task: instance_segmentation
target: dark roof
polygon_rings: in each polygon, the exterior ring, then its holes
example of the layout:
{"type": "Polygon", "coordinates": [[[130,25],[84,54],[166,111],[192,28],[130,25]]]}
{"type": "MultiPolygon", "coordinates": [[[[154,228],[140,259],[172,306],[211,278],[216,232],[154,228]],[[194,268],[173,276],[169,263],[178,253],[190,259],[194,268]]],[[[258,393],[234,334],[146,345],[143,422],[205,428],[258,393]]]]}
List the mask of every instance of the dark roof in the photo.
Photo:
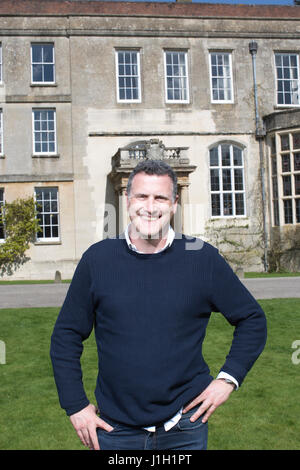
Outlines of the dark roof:
{"type": "Polygon", "coordinates": [[[218,4],[174,2],[170,3],[150,2],[126,2],[83,0],[0,0],[0,15],[20,16],[36,16],[65,15],[69,16],[80,15],[107,16],[111,15],[126,16],[198,17],[259,18],[297,19],[300,18],[300,6],[250,5],[246,5],[218,4]]]}

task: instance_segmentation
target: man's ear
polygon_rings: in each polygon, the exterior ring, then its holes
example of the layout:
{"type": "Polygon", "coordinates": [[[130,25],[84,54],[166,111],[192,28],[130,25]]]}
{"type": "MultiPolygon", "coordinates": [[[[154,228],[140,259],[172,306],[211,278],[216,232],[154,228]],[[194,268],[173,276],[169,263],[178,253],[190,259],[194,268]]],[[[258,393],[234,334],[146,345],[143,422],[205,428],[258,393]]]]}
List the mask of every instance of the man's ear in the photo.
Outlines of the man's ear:
{"type": "Polygon", "coordinates": [[[173,204],[173,210],[174,214],[176,213],[178,205],[179,195],[177,194],[175,198],[175,200],[173,204]]]}
{"type": "Polygon", "coordinates": [[[129,197],[126,189],[125,191],[126,204],[127,210],[129,206],[129,197]]]}

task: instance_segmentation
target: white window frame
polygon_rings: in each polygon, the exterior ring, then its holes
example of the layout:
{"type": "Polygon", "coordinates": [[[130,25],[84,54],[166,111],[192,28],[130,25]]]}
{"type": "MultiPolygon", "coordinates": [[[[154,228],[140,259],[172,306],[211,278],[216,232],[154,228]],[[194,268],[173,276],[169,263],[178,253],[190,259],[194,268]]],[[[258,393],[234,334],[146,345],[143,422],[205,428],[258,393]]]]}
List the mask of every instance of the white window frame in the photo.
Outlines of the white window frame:
{"type": "Polygon", "coordinates": [[[0,43],[0,84],[4,83],[3,82],[3,64],[2,47],[2,43],[0,43]]]}
{"type": "MultiPolygon", "coordinates": [[[[39,242],[60,242],[61,239],[60,234],[60,215],[59,192],[59,188],[56,186],[48,186],[44,187],[40,186],[42,187],[35,187],[34,190],[34,198],[37,212],[42,214],[43,216],[48,215],[50,215],[50,222],[51,220],[51,216],[53,215],[57,215],[57,219],[58,225],[57,223],[58,236],[56,237],[50,236],[52,237],[41,236],[39,231],[36,235],[36,241],[39,242]],[[42,211],[39,211],[37,205],[41,203],[37,200],[37,190],[44,190],[46,191],[51,189],[56,189],[56,193],[57,197],[55,201],[57,202],[57,211],[44,211],[44,206],[43,204],[42,211]]],[[[42,228],[46,226],[45,224],[41,226],[43,233],[44,235],[44,228],[42,228]]],[[[51,198],[50,200],[46,199],[46,201],[51,201],[51,198]]],[[[50,225],[46,225],[52,227],[51,222],[50,225]]],[[[42,203],[42,205],[44,201],[43,199],[42,203]]],[[[52,229],[51,227],[51,231],[52,233],[52,229]]]]}
{"type": "Polygon", "coordinates": [[[212,145],[209,149],[208,157],[209,159],[209,178],[211,219],[230,218],[243,218],[247,217],[246,197],[245,176],[245,165],[244,148],[237,143],[231,142],[222,142],[212,145]],[[234,187],[234,169],[242,169],[243,186],[243,190],[236,190],[234,187]],[[222,155],[221,153],[222,145],[230,145],[230,166],[222,166],[222,155]],[[220,194],[220,215],[212,215],[212,194],[220,194]],[[230,170],[231,180],[231,190],[223,190],[223,185],[222,170],[226,169],[230,170]],[[232,194],[232,214],[224,214],[224,207],[223,200],[224,194],[232,194]],[[244,214],[236,214],[236,209],[235,194],[243,194],[244,210],[244,214]],[[218,170],[219,186],[219,190],[211,190],[211,170],[218,170]],[[241,151],[242,159],[242,165],[234,165],[233,154],[233,147],[237,147],[241,151]],[[210,161],[210,151],[217,147],[218,149],[218,166],[211,166],[210,161]]]}
{"type": "MultiPolygon", "coordinates": [[[[294,52],[275,52],[274,55],[275,78],[276,88],[275,93],[276,91],[276,106],[281,107],[299,107],[300,105],[300,79],[299,58],[299,54],[294,52]],[[296,66],[298,78],[290,78],[284,79],[284,77],[280,78],[278,78],[278,67],[276,64],[276,56],[295,56],[297,61],[297,66],[296,66]],[[280,93],[278,85],[279,85],[279,81],[290,81],[290,82],[293,80],[297,81],[297,92],[298,102],[289,104],[285,103],[279,103],[278,97],[278,93],[280,93]]],[[[293,98],[293,94],[290,90],[291,99],[293,98]]],[[[289,68],[290,72],[290,76],[291,74],[291,68],[289,68]]]]}
{"type": "MultiPolygon", "coordinates": [[[[57,155],[57,142],[56,121],[56,109],[54,108],[33,108],[32,111],[32,131],[33,151],[33,155],[57,155]],[[53,111],[54,113],[54,129],[52,130],[45,129],[45,133],[49,134],[47,133],[53,132],[54,134],[54,151],[36,151],[35,148],[35,144],[39,142],[35,140],[36,134],[36,132],[42,132],[42,130],[35,129],[35,112],[44,112],[53,111]]],[[[47,144],[49,145],[49,141],[47,140],[47,144]]],[[[48,118],[46,122],[50,122],[48,120],[48,118]]]]}
{"type": "MultiPolygon", "coordinates": [[[[141,75],[140,54],[140,50],[134,49],[115,49],[115,59],[116,81],[116,85],[117,103],[141,103],[142,100],[141,95],[141,75]],[[121,75],[119,73],[119,65],[123,65],[119,63],[119,53],[131,53],[129,54],[135,53],[137,57],[137,75],[131,74],[133,75],[125,75],[127,74],[121,75]],[[120,98],[120,93],[119,78],[123,77],[126,81],[126,79],[136,78],[138,85],[138,97],[130,99],[126,98],[120,98]]],[[[129,66],[133,65],[130,62],[129,66]]]]}
{"type": "MultiPolygon", "coordinates": [[[[164,67],[165,89],[165,102],[168,103],[181,103],[188,104],[190,103],[189,80],[188,54],[188,50],[181,50],[165,49],[164,52],[164,67]],[[179,75],[178,78],[182,79],[183,77],[186,81],[186,99],[179,99],[181,100],[173,99],[169,99],[168,96],[168,78],[174,79],[175,75],[170,75],[172,76],[167,75],[167,57],[166,57],[168,53],[175,54],[184,54],[185,62],[185,75],[179,75]]],[[[181,93],[183,88],[181,88],[180,87],[181,93]]]]}
{"type": "Polygon", "coordinates": [[[3,111],[4,110],[0,109],[0,156],[2,156],[4,155],[3,142],[3,111]]]}
{"type": "MultiPolygon", "coordinates": [[[[0,210],[1,212],[1,208],[4,207],[5,199],[4,195],[5,193],[5,189],[1,187],[0,190],[0,195],[1,197],[1,192],[3,192],[2,198],[0,198],[0,210]]],[[[0,237],[0,243],[3,243],[5,240],[5,234],[4,237],[0,237]]]]}
{"type": "Polygon", "coordinates": [[[273,202],[275,198],[278,202],[278,224],[275,225],[275,220],[274,207],[272,207],[272,220],[273,226],[298,226],[300,225],[300,221],[297,222],[296,205],[296,200],[300,200],[300,194],[296,194],[295,176],[300,177],[300,169],[295,169],[294,160],[294,155],[300,153],[300,147],[298,146],[294,147],[293,138],[293,134],[300,134],[300,129],[294,129],[286,131],[280,132],[274,134],[276,148],[274,154],[270,150],[269,159],[269,164],[272,171],[272,159],[276,159],[276,173],[270,172],[270,183],[272,199],[273,202]],[[286,222],[285,201],[291,201],[292,217],[292,221],[286,222]],[[284,194],[284,185],[283,178],[286,177],[290,177],[290,182],[291,194],[284,194]],[[289,157],[290,170],[283,171],[282,166],[282,157],[286,155],[289,157]],[[281,146],[281,137],[287,136],[289,145],[289,148],[283,150],[281,146]],[[274,189],[272,183],[272,178],[276,177],[277,181],[277,198],[274,193],[274,189]]]}
{"type": "MultiPolygon", "coordinates": [[[[228,103],[234,103],[234,91],[233,82],[232,59],[232,53],[227,51],[209,51],[209,67],[210,79],[211,101],[213,103],[219,104],[228,103]],[[213,76],[212,71],[213,64],[212,63],[212,55],[223,56],[222,62],[224,63],[224,56],[228,56],[229,60],[229,76],[227,77],[224,75],[223,77],[218,75],[213,76]],[[220,88],[215,88],[213,85],[213,80],[216,79],[217,81],[220,79],[230,79],[230,87],[226,88],[226,90],[230,90],[231,99],[214,99],[213,90],[217,89],[219,93],[220,88]]],[[[223,71],[226,66],[225,67],[222,63],[223,71]]],[[[224,94],[225,96],[225,87],[224,89],[224,94]]]]}
{"type": "Polygon", "coordinates": [[[55,57],[55,50],[54,43],[50,42],[49,43],[45,42],[41,43],[31,43],[30,51],[31,55],[31,84],[34,85],[48,85],[55,84],[56,82],[55,57]],[[33,46],[44,46],[46,45],[51,45],[53,49],[53,62],[34,62],[33,64],[33,54],[32,52],[33,46]],[[48,81],[44,80],[40,81],[34,81],[33,78],[33,66],[34,64],[38,64],[42,65],[42,67],[45,65],[52,65],[53,67],[53,81],[48,81]]]}

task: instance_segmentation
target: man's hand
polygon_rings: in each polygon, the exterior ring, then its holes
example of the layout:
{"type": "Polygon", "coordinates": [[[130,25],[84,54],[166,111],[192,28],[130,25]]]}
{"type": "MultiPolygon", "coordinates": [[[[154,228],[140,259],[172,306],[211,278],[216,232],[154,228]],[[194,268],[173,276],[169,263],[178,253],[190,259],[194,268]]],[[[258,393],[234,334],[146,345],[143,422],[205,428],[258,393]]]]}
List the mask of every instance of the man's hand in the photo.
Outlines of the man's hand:
{"type": "Polygon", "coordinates": [[[190,419],[191,421],[195,421],[206,411],[205,415],[202,419],[202,422],[205,423],[214,411],[222,404],[227,400],[234,389],[233,385],[225,382],[224,380],[218,379],[214,379],[209,385],[206,389],[191,402],[183,409],[183,413],[187,412],[198,404],[202,402],[201,406],[197,410],[190,419]]]}
{"type": "Polygon", "coordinates": [[[98,417],[96,412],[97,410],[93,404],[89,404],[88,406],[76,413],[70,416],[71,422],[78,436],[83,444],[91,450],[100,450],[96,429],[98,427],[102,428],[109,432],[114,428],[98,417]]]}

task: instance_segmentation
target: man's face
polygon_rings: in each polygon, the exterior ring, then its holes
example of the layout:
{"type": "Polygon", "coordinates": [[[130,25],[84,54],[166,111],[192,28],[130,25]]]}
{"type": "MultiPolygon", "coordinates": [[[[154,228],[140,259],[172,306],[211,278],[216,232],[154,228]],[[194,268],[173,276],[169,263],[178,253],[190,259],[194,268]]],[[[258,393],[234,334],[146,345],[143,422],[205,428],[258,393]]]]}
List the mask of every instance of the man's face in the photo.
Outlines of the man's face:
{"type": "Polygon", "coordinates": [[[132,181],[131,191],[127,198],[127,207],[132,224],[139,237],[146,238],[161,238],[169,224],[172,216],[176,211],[178,195],[175,202],[173,200],[173,183],[171,179],[168,175],[149,175],[142,172],[135,175],[132,181]]]}

